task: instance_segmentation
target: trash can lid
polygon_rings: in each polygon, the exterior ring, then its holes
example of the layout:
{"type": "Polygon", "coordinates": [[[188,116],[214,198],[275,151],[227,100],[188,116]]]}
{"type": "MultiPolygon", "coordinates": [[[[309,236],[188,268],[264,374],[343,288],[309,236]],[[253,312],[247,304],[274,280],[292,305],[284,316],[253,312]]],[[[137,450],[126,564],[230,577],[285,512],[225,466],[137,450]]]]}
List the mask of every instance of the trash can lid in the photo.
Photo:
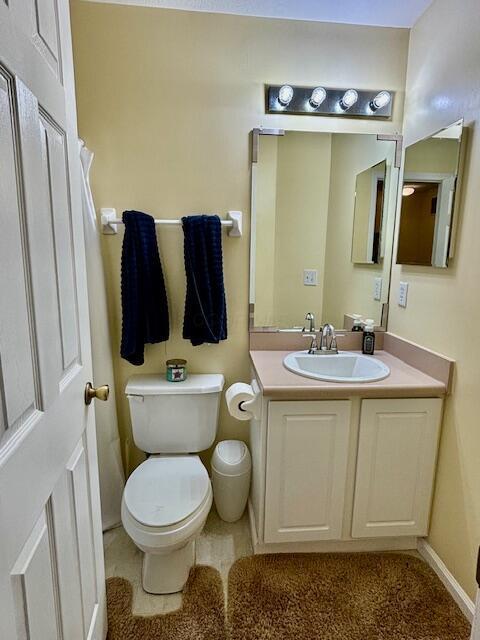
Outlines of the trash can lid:
{"type": "Polygon", "coordinates": [[[226,440],[218,443],[214,451],[211,463],[213,468],[221,474],[233,476],[238,475],[250,471],[251,467],[251,459],[249,450],[244,442],[237,440],[226,440]]]}

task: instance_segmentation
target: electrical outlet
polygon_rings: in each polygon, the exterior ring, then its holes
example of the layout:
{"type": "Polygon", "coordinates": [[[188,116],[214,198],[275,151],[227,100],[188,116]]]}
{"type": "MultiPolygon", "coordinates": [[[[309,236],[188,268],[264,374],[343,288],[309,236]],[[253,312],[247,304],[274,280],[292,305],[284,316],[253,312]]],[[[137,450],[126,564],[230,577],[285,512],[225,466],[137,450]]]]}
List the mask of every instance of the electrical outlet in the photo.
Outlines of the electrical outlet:
{"type": "Polygon", "coordinates": [[[303,284],[306,286],[317,286],[318,282],[318,272],[317,270],[309,269],[305,269],[303,273],[303,284]]]}
{"type": "Polygon", "coordinates": [[[375,277],[374,280],[374,300],[379,301],[381,300],[382,290],[382,286],[383,282],[381,277],[375,277]]]}
{"type": "Polygon", "coordinates": [[[407,305],[408,291],[409,284],[406,282],[400,282],[399,285],[398,298],[398,302],[399,306],[404,307],[408,306],[407,305]]]}

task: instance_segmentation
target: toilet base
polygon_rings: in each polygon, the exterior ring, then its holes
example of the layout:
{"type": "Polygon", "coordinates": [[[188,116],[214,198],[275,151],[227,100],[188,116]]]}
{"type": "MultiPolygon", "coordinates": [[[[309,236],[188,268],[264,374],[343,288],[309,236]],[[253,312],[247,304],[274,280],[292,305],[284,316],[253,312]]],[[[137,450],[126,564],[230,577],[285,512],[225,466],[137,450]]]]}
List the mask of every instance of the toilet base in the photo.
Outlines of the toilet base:
{"type": "Polygon", "coordinates": [[[144,553],[142,576],[142,586],[145,591],[152,594],[166,594],[180,592],[187,582],[190,570],[195,563],[195,540],[191,540],[188,544],[181,548],[166,554],[160,554],[144,553]]]}

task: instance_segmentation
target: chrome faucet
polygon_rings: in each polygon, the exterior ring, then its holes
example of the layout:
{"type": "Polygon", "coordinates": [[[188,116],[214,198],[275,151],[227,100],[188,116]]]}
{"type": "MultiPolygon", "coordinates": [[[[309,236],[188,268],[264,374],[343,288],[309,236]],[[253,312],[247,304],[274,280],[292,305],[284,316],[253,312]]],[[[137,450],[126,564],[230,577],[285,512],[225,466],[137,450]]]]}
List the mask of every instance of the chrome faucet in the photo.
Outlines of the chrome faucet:
{"type": "MultiPolygon", "coordinates": [[[[305,317],[305,320],[309,321],[309,327],[308,331],[311,333],[315,333],[316,329],[315,328],[315,317],[313,313],[312,312],[308,312],[305,317]]],[[[306,327],[304,327],[304,331],[306,331],[306,327]]]]}
{"type": "Polygon", "coordinates": [[[333,353],[338,354],[338,350],[337,346],[336,335],[333,325],[326,323],[322,330],[322,335],[320,345],[320,350],[324,353],[333,353]]]}
{"type": "Polygon", "coordinates": [[[335,330],[332,324],[325,324],[323,328],[319,329],[318,334],[318,338],[316,331],[306,332],[303,335],[312,339],[308,353],[311,355],[315,355],[338,354],[335,330]]]}

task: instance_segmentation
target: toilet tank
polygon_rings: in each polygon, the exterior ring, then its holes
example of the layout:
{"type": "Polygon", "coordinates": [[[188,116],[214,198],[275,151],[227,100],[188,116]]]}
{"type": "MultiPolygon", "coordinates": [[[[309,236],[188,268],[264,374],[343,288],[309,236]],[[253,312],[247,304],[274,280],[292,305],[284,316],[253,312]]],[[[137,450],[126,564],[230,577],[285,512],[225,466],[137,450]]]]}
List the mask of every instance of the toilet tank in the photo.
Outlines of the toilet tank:
{"type": "Polygon", "coordinates": [[[134,375],[128,380],[125,391],[129,402],[133,436],[136,446],[146,453],[192,453],[208,449],[214,442],[217,430],[220,397],[224,384],[224,377],[220,374],[190,374],[184,382],[168,382],[163,375],[134,375]]]}

